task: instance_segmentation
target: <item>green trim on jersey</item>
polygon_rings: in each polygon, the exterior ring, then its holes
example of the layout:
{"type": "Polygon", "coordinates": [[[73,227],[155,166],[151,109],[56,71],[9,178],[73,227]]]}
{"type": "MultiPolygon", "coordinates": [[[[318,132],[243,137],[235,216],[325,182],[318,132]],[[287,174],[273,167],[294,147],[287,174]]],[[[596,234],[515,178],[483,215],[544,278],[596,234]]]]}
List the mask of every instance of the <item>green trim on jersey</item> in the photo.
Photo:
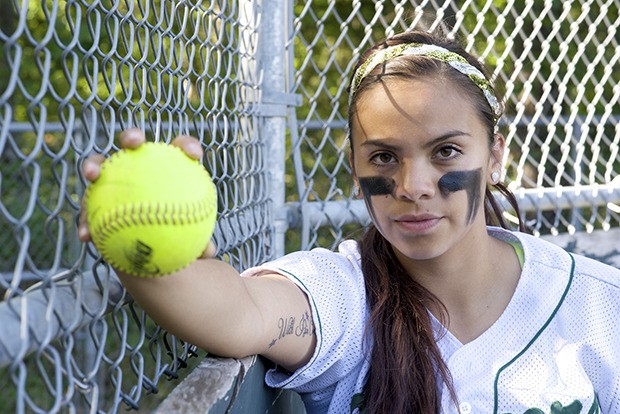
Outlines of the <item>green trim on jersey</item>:
{"type": "Polygon", "coordinates": [[[520,241],[516,240],[518,241],[507,241],[514,249],[518,259],[521,269],[523,268],[524,262],[524,250],[522,245],[520,241]]]}
{"type": "MultiPolygon", "coordinates": [[[[314,311],[317,307],[313,297],[309,293],[310,291],[304,283],[292,273],[286,270],[281,268],[276,268],[283,275],[288,275],[296,281],[299,285],[303,287],[304,293],[308,299],[311,303],[311,308],[310,310],[313,315],[314,320],[314,311]]],[[[317,334],[317,341],[316,348],[314,352],[311,360],[306,365],[306,367],[310,366],[312,362],[316,359],[316,355],[319,355],[320,351],[322,347],[322,340],[320,341],[318,340],[319,336],[317,334]]],[[[323,338],[322,331],[322,326],[319,314],[316,312],[317,323],[313,323],[315,324],[315,330],[319,330],[321,339],[323,338]]],[[[293,380],[292,376],[285,382],[289,383],[293,380]]],[[[303,373],[303,371],[300,371],[299,374],[303,373]]]]}
{"type": "Polygon", "coordinates": [[[575,262],[573,255],[569,253],[571,261],[571,267],[569,279],[566,287],[557,305],[547,320],[530,341],[516,356],[507,363],[498,369],[494,383],[494,408],[493,413],[497,414],[498,412],[499,399],[498,394],[499,393],[498,388],[499,378],[502,372],[528,351],[528,350],[545,330],[554,318],[565,299],[572,284],[574,276],[575,262]]]}
{"type": "MultiPolygon", "coordinates": [[[[574,400],[571,404],[565,406],[558,401],[553,402],[550,407],[550,414],[581,414],[583,410],[583,404],[578,400],[574,400]]],[[[600,414],[600,409],[597,396],[595,393],[594,398],[592,405],[586,414],[600,414]]],[[[527,410],[522,414],[548,414],[540,408],[531,408],[527,410]]]]}

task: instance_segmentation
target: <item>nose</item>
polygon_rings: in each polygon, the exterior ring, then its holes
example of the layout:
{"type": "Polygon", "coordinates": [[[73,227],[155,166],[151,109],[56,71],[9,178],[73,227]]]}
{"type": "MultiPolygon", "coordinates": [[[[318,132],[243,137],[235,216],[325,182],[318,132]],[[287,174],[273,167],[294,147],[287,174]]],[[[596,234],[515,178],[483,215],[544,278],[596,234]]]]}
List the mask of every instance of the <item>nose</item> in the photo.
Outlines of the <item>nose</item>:
{"type": "Polygon", "coordinates": [[[398,199],[414,201],[431,198],[435,195],[436,188],[436,184],[431,168],[421,163],[405,162],[395,178],[396,184],[394,197],[398,199]]]}

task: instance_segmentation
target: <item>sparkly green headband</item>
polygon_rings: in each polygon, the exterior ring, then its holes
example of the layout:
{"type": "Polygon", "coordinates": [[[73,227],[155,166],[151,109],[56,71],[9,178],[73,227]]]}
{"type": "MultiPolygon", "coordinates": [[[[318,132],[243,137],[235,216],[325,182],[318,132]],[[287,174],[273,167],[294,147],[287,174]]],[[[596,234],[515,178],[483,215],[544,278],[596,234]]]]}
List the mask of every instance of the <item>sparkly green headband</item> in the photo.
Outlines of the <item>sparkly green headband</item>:
{"type": "Polygon", "coordinates": [[[442,47],[434,45],[413,43],[395,45],[379,50],[370,56],[356,71],[351,84],[349,99],[349,104],[364,78],[374,70],[377,66],[397,57],[411,55],[423,56],[432,58],[446,63],[461,73],[469,77],[482,91],[494,114],[496,123],[501,114],[501,108],[499,103],[489,82],[482,73],[482,72],[473,66],[463,57],[442,47]]]}

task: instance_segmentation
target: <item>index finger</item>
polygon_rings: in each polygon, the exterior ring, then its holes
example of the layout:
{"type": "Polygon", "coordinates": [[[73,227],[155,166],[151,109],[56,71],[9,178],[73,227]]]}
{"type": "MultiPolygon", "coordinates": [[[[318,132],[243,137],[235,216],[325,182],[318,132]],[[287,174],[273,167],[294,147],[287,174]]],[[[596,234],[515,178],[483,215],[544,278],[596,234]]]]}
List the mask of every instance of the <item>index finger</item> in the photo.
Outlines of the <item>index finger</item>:
{"type": "Polygon", "coordinates": [[[120,147],[123,148],[135,149],[146,142],[146,137],[143,131],[137,128],[128,128],[119,134],[120,147]]]}
{"type": "Polygon", "coordinates": [[[105,158],[102,154],[95,154],[90,156],[83,161],[82,167],[82,171],[84,176],[88,181],[92,182],[96,180],[99,176],[100,172],[100,165],[104,162],[105,158]]]}
{"type": "Polygon", "coordinates": [[[203,154],[203,150],[202,146],[199,141],[195,138],[190,136],[183,135],[177,137],[173,140],[171,144],[182,149],[186,154],[186,155],[195,160],[199,160],[203,154]]]}

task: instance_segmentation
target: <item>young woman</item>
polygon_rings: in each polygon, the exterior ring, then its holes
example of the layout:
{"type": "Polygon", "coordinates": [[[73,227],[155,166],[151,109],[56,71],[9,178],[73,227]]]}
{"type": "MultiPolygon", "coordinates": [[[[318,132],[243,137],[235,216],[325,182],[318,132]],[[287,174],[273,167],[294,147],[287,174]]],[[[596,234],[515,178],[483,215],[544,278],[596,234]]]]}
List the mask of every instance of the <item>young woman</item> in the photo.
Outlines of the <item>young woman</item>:
{"type": "MultiPolygon", "coordinates": [[[[524,233],[508,231],[490,189],[495,187],[515,202],[500,181],[505,139],[495,131],[501,108],[479,62],[454,42],[421,32],[407,32],[387,40],[363,54],[351,81],[349,123],[353,175],[373,222],[360,242],[344,241],[336,253],[323,249],[294,253],[239,274],[227,264],[213,259],[200,259],[176,274],[149,280],[118,272],[126,288],[158,323],[178,336],[213,353],[234,358],[261,353],[278,365],[266,375],[268,385],[295,389],[301,394],[309,413],[550,413],[620,413],[620,325],[614,322],[620,311],[620,271],[561,249],[524,233]]],[[[195,159],[201,156],[200,144],[189,136],[173,141],[195,159]]],[[[122,146],[135,147],[145,141],[142,131],[127,130],[121,136],[122,146]]],[[[84,163],[84,175],[90,180],[97,179],[102,158],[94,157],[84,163]]],[[[84,219],[79,230],[83,241],[91,239],[84,219]]]]}

